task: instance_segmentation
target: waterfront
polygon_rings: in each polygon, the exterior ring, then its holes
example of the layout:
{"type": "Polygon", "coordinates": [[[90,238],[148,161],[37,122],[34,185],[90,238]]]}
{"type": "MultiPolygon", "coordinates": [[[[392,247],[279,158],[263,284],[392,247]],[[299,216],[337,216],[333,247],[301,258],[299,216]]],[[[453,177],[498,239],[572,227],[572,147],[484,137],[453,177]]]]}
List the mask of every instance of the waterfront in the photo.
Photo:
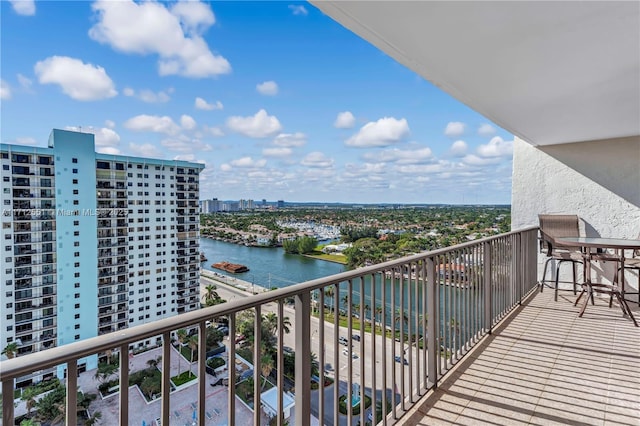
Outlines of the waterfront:
{"type": "Polygon", "coordinates": [[[259,247],[249,247],[206,238],[200,238],[200,250],[206,256],[207,261],[202,263],[203,269],[240,279],[268,289],[274,287],[284,287],[294,284],[339,273],[347,270],[344,265],[297,255],[286,254],[282,248],[259,247]],[[210,265],[223,261],[245,265],[251,270],[245,273],[231,274],[215,269],[210,265]]]}

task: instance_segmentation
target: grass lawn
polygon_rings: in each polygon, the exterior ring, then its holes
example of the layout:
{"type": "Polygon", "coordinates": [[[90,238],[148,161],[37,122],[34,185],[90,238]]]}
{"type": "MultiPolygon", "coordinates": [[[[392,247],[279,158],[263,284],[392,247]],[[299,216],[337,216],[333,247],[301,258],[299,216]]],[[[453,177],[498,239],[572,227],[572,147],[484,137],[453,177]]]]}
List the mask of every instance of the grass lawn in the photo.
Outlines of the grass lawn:
{"type": "Polygon", "coordinates": [[[343,264],[347,264],[346,258],[344,255],[328,254],[324,253],[320,251],[314,251],[313,253],[307,254],[305,256],[322,260],[343,264]]]}
{"type": "Polygon", "coordinates": [[[176,387],[188,382],[196,379],[195,375],[189,371],[186,371],[178,375],[171,377],[171,381],[175,384],[176,387]]]}

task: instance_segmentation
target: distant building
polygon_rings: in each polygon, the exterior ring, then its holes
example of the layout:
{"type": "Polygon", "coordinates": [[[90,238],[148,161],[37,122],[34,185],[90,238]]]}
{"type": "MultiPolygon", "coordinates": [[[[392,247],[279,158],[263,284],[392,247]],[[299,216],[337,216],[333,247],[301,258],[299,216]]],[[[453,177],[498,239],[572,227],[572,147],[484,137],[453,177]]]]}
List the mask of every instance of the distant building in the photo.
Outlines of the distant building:
{"type": "Polygon", "coordinates": [[[284,208],[285,204],[284,200],[278,200],[277,203],[277,207],[280,208],[284,208]]]}
{"type": "Polygon", "coordinates": [[[239,210],[253,210],[254,208],[254,201],[250,199],[248,200],[240,199],[238,205],[239,203],[239,210]]]}
{"type": "MultiPolygon", "coordinates": [[[[47,148],[0,144],[2,207],[0,249],[2,276],[0,283],[0,304],[2,311],[0,347],[17,342],[19,355],[36,352],[169,317],[199,308],[199,222],[198,218],[199,174],[204,165],[182,161],[164,160],[95,153],[94,134],[53,129],[47,148]]],[[[97,368],[97,356],[77,360],[80,371],[97,368]]],[[[55,374],[50,370],[17,381],[19,387],[55,374]]],[[[140,344],[156,344],[151,339],[140,344]]]]}

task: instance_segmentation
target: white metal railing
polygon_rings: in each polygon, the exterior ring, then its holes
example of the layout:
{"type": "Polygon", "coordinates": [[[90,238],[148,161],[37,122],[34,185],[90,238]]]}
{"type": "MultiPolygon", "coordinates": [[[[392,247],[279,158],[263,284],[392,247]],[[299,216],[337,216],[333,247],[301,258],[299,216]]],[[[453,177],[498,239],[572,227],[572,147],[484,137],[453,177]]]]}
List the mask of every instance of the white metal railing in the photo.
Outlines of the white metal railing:
{"type": "MultiPolygon", "coordinates": [[[[295,417],[297,425],[309,425],[311,415],[319,418],[321,424],[341,424],[346,415],[347,425],[367,423],[370,410],[383,425],[394,423],[458,361],[537,285],[537,228],[525,229],[354,270],[229,302],[1,362],[0,366],[4,425],[14,424],[14,379],[66,363],[67,375],[66,424],[76,424],[76,402],[78,359],[116,349],[122,354],[128,354],[130,344],[156,336],[162,336],[162,387],[159,419],[162,424],[170,424],[170,372],[171,333],[177,329],[198,327],[199,342],[206,341],[206,322],[215,318],[228,318],[230,340],[228,360],[235,360],[236,346],[233,342],[239,313],[246,310],[254,311],[254,330],[261,330],[262,312],[271,311],[277,314],[276,386],[279,392],[276,424],[283,425],[284,359],[284,332],[285,304],[292,299],[294,304],[292,327],[295,338],[295,417]],[[332,405],[328,405],[328,391],[321,383],[320,390],[312,395],[310,380],[312,369],[311,352],[317,354],[320,383],[326,376],[334,378],[332,405]],[[348,400],[372,407],[355,414],[347,408],[346,414],[340,414],[338,401],[343,394],[348,400]],[[384,415],[377,417],[380,408],[384,415]]],[[[198,344],[198,394],[197,417],[199,424],[206,422],[206,344],[198,344]]],[[[254,407],[261,407],[261,333],[255,333],[253,348],[254,407]]],[[[227,424],[236,424],[236,370],[229,367],[227,424]]],[[[119,424],[129,424],[129,386],[120,386],[119,403],[119,424]]],[[[120,356],[119,381],[128,384],[129,376],[128,356],[120,356]]],[[[254,409],[253,424],[260,424],[263,413],[261,409],[254,409]]]]}

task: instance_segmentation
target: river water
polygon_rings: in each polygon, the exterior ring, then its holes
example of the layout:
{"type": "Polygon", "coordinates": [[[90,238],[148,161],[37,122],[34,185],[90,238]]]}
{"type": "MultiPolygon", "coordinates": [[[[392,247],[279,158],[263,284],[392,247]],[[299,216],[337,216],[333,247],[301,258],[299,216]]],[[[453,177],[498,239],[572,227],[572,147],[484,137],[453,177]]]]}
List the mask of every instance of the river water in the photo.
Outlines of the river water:
{"type": "Polygon", "coordinates": [[[235,277],[240,279],[269,289],[273,287],[284,287],[294,284],[339,273],[346,270],[345,265],[315,259],[297,255],[286,254],[282,248],[249,247],[206,238],[200,238],[200,251],[205,254],[207,261],[201,264],[204,269],[235,277]],[[214,268],[210,265],[222,261],[242,264],[250,268],[249,272],[237,274],[229,274],[214,268]]]}
{"type": "MultiPolygon", "coordinates": [[[[207,256],[207,261],[201,264],[204,269],[240,279],[266,288],[285,287],[298,283],[339,273],[347,270],[345,265],[319,260],[298,255],[286,254],[282,248],[249,247],[201,237],[199,250],[207,256]],[[225,261],[246,265],[251,271],[238,274],[229,274],[214,268],[210,264],[225,261]]],[[[392,311],[397,312],[400,305],[401,292],[399,284],[393,285],[392,280],[376,274],[374,281],[376,289],[376,306],[384,305],[388,314],[386,325],[390,325],[392,311]],[[387,295],[386,301],[381,300],[383,284],[387,295]],[[391,292],[394,292],[395,304],[391,304],[391,292]]],[[[404,311],[409,311],[412,322],[414,322],[416,309],[424,313],[424,307],[421,302],[423,290],[412,285],[404,285],[402,289],[404,301],[404,311]]],[[[456,295],[460,300],[460,307],[468,304],[476,305],[478,298],[476,293],[443,286],[440,292],[441,306],[443,306],[456,295]]],[[[343,299],[347,292],[347,286],[345,282],[340,287],[339,296],[334,299],[326,296],[325,301],[327,305],[337,304],[340,309],[346,309],[343,299]]],[[[461,315],[461,307],[449,310],[441,309],[440,314],[445,325],[452,319],[461,315]]],[[[367,276],[364,280],[365,303],[371,305],[371,277],[367,276]]],[[[359,279],[354,281],[352,303],[360,303],[359,279]]]]}

